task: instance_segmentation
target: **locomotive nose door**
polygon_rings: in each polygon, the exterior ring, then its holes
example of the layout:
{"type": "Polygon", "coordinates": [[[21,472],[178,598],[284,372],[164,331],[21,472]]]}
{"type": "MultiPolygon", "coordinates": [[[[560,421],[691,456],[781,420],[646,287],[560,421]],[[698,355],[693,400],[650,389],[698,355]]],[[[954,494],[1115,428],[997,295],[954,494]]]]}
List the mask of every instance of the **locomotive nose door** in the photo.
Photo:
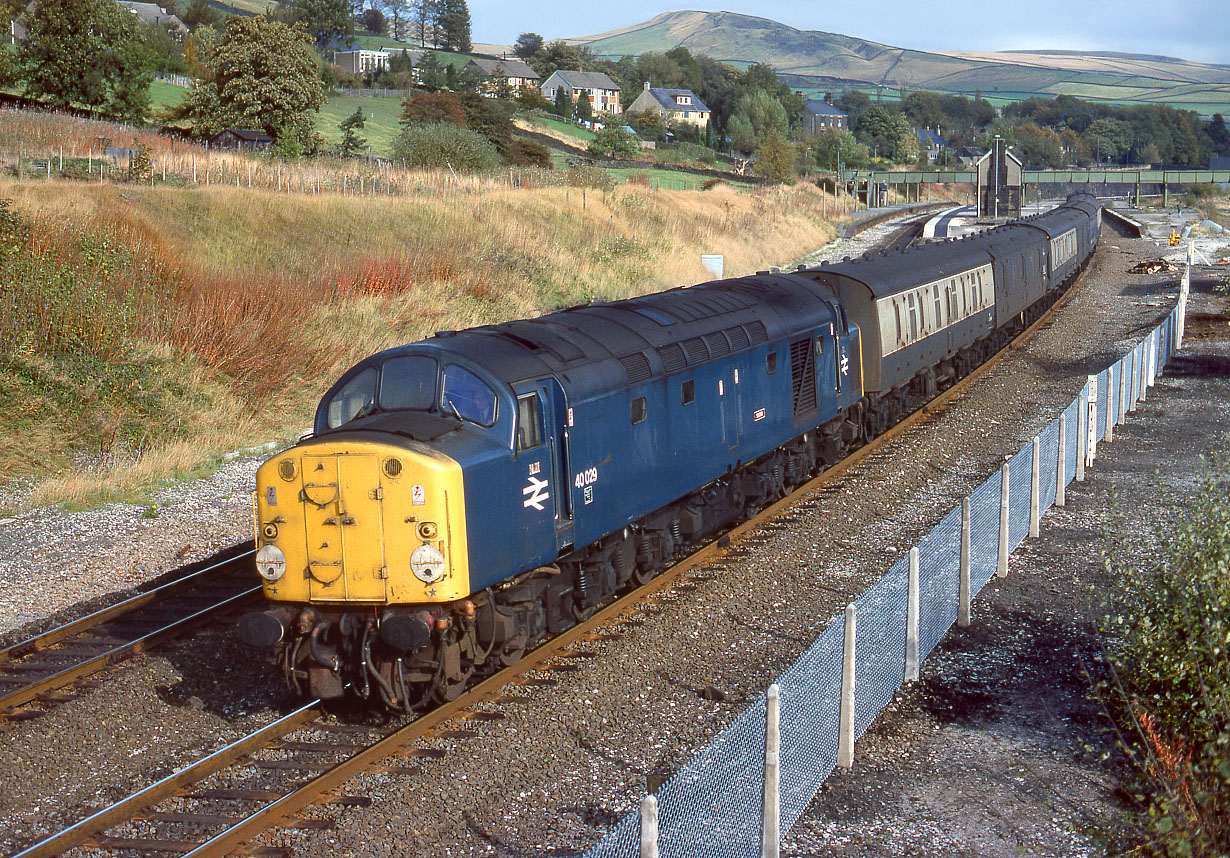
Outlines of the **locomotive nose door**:
{"type": "Polygon", "coordinates": [[[375,455],[304,455],[303,460],[303,494],[309,592],[311,600],[328,601],[335,600],[385,602],[386,597],[387,571],[385,567],[382,506],[383,493],[378,460],[375,455]]]}

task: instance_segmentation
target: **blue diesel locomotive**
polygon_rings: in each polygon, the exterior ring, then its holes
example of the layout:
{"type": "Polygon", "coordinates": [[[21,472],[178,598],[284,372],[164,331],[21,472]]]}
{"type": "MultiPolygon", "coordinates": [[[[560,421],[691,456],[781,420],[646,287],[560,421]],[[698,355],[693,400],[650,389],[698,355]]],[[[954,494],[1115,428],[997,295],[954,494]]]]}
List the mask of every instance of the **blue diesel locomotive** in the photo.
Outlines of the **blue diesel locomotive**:
{"type": "Polygon", "coordinates": [[[573,308],[539,318],[447,333],[371,356],[345,373],[320,401],[312,434],[260,467],[256,495],[257,563],[269,607],[241,618],[240,633],[250,644],[273,653],[293,689],[326,699],[353,693],[405,711],[455,697],[471,678],[511,663],[537,641],[584,619],[619,589],[652,577],[682,550],[783,495],[976,365],[1044,309],[1074,277],[1096,246],[1101,213],[1096,199],[1080,196],[1046,214],[965,239],[792,272],[716,281],[622,301],[573,308]]]}

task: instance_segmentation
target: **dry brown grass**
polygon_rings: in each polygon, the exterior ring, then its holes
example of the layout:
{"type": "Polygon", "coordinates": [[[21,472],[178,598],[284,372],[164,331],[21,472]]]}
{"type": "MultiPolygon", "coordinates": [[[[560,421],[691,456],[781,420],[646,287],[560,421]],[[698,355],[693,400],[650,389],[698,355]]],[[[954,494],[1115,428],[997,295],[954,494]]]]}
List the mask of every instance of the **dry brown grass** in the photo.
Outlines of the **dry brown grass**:
{"type": "MultiPolygon", "coordinates": [[[[427,336],[435,331],[537,315],[565,305],[624,297],[709,278],[699,254],[723,253],[728,277],[789,263],[833,239],[834,200],[807,186],[746,191],[723,187],[697,192],[625,187],[606,192],[563,187],[516,189],[483,181],[449,191],[391,197],[286,193],[215,184],[190,188],[1,179],[0,194],[43,228],[37,232],[68,248],[82,235],[104,235],[130,248],[133,261],[158,288],[142,324],[127,332],[129,347],[160,354],[157,372],[173,372],[189,395],[158,418],[174,422],[148,444],[107,447],[106,438],[114,404],[98,403],[87,422],[57,437],[55,425],[39,431],[40,440],[61,450],[46,461],[76,463],[44,474],[35,502],[123,496],[235,448],[269,437],[289,437],[307,423],[319,394],[352,362],[381,348],[427,336]]],[[[0,468],[12,464],[0,450],[0,468]]],[[[128,281],[108,275],[110,286],[128,281]]]]}

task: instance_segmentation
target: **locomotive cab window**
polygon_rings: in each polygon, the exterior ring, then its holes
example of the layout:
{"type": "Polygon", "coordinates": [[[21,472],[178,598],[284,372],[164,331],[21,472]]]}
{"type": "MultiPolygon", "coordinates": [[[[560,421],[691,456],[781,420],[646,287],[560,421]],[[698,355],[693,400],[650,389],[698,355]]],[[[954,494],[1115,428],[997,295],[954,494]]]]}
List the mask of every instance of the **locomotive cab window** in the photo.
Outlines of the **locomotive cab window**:
{"type": "Polygon", "coordinates": [[[541,421],[538,396],[534,393],[529,393],[517,397],[518,424],[517,429],[517,451],[532,449],[539,446],[543,443],[541,421]]]}
{"type": "Polygon", "coordinates": [[[434,405],[438,367],[435,358],[422,355],[407,355],[392,358],[385,362],[381,370],[379,404],[382,409],[389,410],[405,409],[427,411],[434,405]]]}
{"type": "MultiPolygon", "coordinates": [[[[687,380],[682,383],[681,388],[681,404],[686,405],[690,404],[695,401],[695,384],[694,380],[687,380]]],[[[634,423],[638,421],[633,419],[634,423]]]]}
{"type": "Polygon", "coordinates": [[[486,427],[494,426],[497,410],[497,400],[495,392],[484,382],[470,371],[458,365],[450,365],[444,369],[441,397],[441,410],[446,414],[486,427]]]}
{"type": "Polygon", "coordinates": [[[639,397],[632,400],[630,410],[631,424],[637,424],[646,420],[647,414],[647,402],[645,397],[639,397]]]}
{"type": "Polygon", "coordinates": [[[336,393],[327,406],[327,424],[330,429],[338,427],[358,417],[365,416],[373,411],[375,407],[377,372],[373,367],[364,370],[348,382],[336,393]]]}

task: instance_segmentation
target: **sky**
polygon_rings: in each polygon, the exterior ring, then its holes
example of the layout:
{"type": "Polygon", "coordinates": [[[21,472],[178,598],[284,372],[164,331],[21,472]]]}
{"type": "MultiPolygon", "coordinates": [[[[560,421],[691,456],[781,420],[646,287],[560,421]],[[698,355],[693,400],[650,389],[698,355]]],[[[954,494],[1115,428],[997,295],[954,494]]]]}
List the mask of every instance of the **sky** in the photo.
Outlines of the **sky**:
{"type": "Polygon", "coordinates": [[[903,48],[931,51],[959,50],[972,51],[1047,49],[1112,51],[1170,56],[1199,62],[1230,64],[1230,3],[1225,0],[1127,0],[1075,3],[1058,0],[1037,0],[1024,4],[992,0],[988,3],[940,4],[906,0],[882,0],[866,5],[850,2],[822,3],[806,0],[774,0],[767,2],[728,0],[717,6],[683,0],[635,0],[572,2],[557,0],[468,0],[474,42],[510,45],[523,32],[536,32],[548,40],[591,35],[647,21],[659,13],[684,10],[729,11],[766,18],[803,30],[822,30],[903,48]]]}

